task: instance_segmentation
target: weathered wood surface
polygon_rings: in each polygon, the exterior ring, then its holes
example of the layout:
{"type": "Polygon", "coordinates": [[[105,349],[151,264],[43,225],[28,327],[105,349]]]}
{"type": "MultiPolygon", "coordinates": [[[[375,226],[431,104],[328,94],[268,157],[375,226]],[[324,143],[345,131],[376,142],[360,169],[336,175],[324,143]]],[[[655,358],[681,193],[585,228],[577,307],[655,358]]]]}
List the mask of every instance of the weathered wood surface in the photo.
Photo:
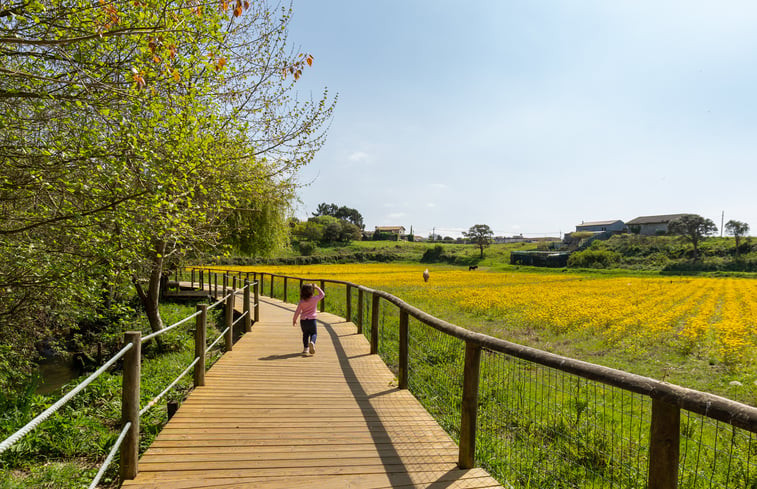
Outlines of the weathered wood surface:
{"type": "Polygon", "coordinates": [[[138,477],[123,484],[127,488],[287,488],[312,487],[335,488],[483,488],[502,487],[482,469],[459,470],[457,446],[407,390],[399,390],[394,376],[376,355],[370,355],[370,345],[353,324],[327,313],[320,313],[315,356],[302,356],[301,331],[290,324],[294,306],[261,297],[261,321],[206,373],[206,385],[195,389],[140,460],[138,477]]]}

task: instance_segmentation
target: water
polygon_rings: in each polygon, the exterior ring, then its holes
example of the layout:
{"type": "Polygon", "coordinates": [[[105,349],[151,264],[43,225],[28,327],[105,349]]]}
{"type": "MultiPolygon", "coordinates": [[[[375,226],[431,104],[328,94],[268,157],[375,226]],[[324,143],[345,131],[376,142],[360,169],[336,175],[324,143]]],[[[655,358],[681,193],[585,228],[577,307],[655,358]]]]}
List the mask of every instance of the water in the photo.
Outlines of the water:
{"type": "Polygon", "coordinates": [[[70,381],[76,378],[80,375],[80,371],[76,368],[70,360],[65,360],[53,359],[51,360],[45,360],[39,363],[38,370],[41,380],[39,385],[36,390],[36,394],[46,395],[51,393],[70,381]]]}

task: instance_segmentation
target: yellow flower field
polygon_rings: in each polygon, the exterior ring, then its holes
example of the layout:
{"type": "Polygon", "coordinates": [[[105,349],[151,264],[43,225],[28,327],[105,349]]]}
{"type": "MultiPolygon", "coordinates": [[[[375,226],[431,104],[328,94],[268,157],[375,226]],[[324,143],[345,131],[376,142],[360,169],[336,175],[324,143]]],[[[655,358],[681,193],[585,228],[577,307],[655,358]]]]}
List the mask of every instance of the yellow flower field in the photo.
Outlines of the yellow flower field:
{"type": "Polygon", "coordinates": [[[416,306],[419,299],[445,301],[472,315],[546,329],[556,333],[575,332],[600,337],[612,345],[631,349],[654,342],[663,342],[684,352],[705,351],[728,364],[742,363],[752,358],[757,348],[757,280],[736,278],[646,277],[604,277],[600,275],[579,275],[567,273],[492,272],[430,267],[431,279],[425,284],[421,275],[425,265],[368,264],[272,267],[255,267],[257,271],[305,277],[338,279],[388,291],[416,306]]]}

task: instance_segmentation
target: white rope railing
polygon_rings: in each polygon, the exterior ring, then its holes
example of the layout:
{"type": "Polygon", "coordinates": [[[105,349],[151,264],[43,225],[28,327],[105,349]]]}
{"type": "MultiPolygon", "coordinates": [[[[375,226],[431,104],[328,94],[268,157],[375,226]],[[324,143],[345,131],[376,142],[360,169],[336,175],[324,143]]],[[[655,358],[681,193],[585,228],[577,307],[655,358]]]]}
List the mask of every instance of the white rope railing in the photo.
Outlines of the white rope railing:
{"type": "Polygon", "coordinates": [[[228,327],[223,330],[213,342],[205,350],[205,354],[206,354],[222,339],[223,339],[226,332],[229,331],[229,327],[228,327]]]}
{"type": "Polygon", "coordinates": [[[246,310],[241,316],[232,323],[232,327],[239,323],[242,320],[246,318],[249,314],[248,310],[247,312],[246,310]]]}
{"type": "Polygon", "coordinates": [[[201,311],[198,311],[193,314],[179,321],[168,327],[164,328],[159,331],[150,334],[146,336],[142,337],[141,341],[144,342],[155,337],[163,334],[194,318],[200,314],[201,314],[201,311]]]}
{"type": "Polygon", "coordinates": [[[199,357],[195,357],[193,361],[189,365],[176,379],[159,394],[149,402],[145,407],[140,410],[139,415],[140,417],[146,412],[159,402],[165,394],[173,388],[199,361],[199,357]]]}
{"type": "Polygon", "coordinates": [[[118,450],[122,444],[127,433],[131,427],[131,422],[127,422],[123,428],[118,438],[90,485],[88,489],[95,489],[107,469],[110,465],[118,450]]]}
{"type": "Polygon", "coordinates": [[[12,435],[4,440],[0,445],[0,453],[2,453],[24,436],[30,432],[69,401],[77,394],[98,377],[134,346],[130,342],[101,367],[76,387],[43,412],[12,435]]]}

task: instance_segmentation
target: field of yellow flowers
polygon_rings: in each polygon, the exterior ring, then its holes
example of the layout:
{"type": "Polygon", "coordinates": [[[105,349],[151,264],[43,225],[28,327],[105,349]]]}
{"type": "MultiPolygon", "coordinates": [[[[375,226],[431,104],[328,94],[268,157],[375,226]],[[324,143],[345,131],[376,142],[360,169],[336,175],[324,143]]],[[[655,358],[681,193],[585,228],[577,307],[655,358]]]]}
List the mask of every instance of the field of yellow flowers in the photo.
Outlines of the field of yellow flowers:
{"type": "Polygon", "coordinates": [[[632,349],[661,342],[684,353],[702,354],[732,365],[753,360],[753,354],[757,349],[757,280],[734,278],[653,277],[580,275],[566,273],[492,272],[433,267],[427,284],[422,278],[423,265],[371,264],[343,265],[288,266],[255,268],[259,271],[305,277],[338,279],[388,291],[417,306],[419,300],[425,304],[444,303],[471,315],[551,332],[557,334],[576,333],[594,336],[618,348],[632,349]]]}

